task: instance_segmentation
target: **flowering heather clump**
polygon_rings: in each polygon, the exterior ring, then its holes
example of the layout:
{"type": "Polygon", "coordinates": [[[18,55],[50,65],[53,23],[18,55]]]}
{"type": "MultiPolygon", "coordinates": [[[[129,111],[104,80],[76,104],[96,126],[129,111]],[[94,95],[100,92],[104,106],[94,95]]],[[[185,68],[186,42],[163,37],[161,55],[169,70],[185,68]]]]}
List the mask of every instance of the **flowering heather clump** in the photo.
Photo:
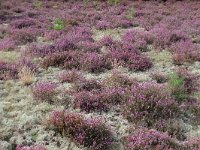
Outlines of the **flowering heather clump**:
{"type": "Polygon", "coordinates": [[[87,147],[89,147],[89,149],[98,150],[110,150],[113,145],[114,139],[113,134],[109,126],[106,125],[102,120],[103,119],[97,118],[89,118],[85,120],[85,125],[84,130],[85,132],[77,138],[78,140],[82,141],[83,145],[87,147]]]}
{"type": "Polygon", "coordinates": [[[35,44],[31,44],[33,45],[30,45],[27,51],[26,53],[25,51],[26,55],[28,55],[40,57],[44,57],[53,54],[51,53],[55,53],[56,51],[55,47],[52,45],[47,44],[43,45],[35,44]]]}
{"type": "Polygon", "coordinates": [[[85,42],[81,42],[77,44],[78,48],[84,51],[89,52],[87,51],[95,52],[99,52],[100,50],[100,46],[96,43],[89,41],[83,41],[85,42]]]}
{"type": "Polygon", "coordinates": [[[110,22],[104,21],[99,21],[96,25],[96,29],[101,30],[106,30],[107,29],[112,28],[112,26],[110,22]]]}
{"type": "Polygon", "coordinates": [[[164,74],[160,73],[153,73],[152,75],[151,73],[151,77],[154,81],[155,79],[157,83],[163,83],[167,82],[167,78],[164,74]]]}
{"type": "Polygon", "coordinates": [[[140,30],[132,30],[127,32],[122,36],[122,40],[125,42],[129,42],[133,44],[134,46],[142,51],[147,51],[147,46],[148,44],[152,44],[153,40],[153,37],[149,32],[140,30]]]}
{"type": "Polygon", "coordinates": [[[11,39],[12,37],[12,40],[16,42],[16,43],[21,45],[34,42],[36,41],[37,32],[36,34],[33,30],[28,29],[30,30],[20,29],[22,30],[13,30],[9,32],[12,32],[11,39]],[[14,32],[15,34],[12,33],[14,32]]]}
{"type": "Polygon", "coordinates": [[[198,76],[188,72],[186,69],[182,68],[179,68],[174,74],[170,75],[169,80],[169,87],[171,91],[172,96],[175,97],[176,100],[181,102],[181,101],[186,99],[190,95],[195,93],[198,89],[199,84],[198,83],[199,78],[198,76]]]}
{"type": "Polygon", "coordinates": [[[48,68],[50,66],[60,67],[64,69],[80,69],[80,64],[81,52],[77,51],[67,51],[65,52],[55,53],[50,55],[46,57],[42,60],[41,65],[44,68],[48,68]]]}
{"type": "Polygon", "coordinates": [[[46,81],[39,81],[41,82],[37,82],[34,86],[33,84],[32,91],[33,95],[33,99],[37,101],[42,101],[51,102],[55,101],[55,97],[57,93],[56,88],[57,87],[55,83],[50,82],[46,81]]]}
{"type": "Polygon", "coordinates": [[[65,127],[64,118],[65,120],[65,111],[53,111],[52,113],[51,111],[48,121],[50,126],[52,126],[56,129],[62,133],[65,127]]]}
{"type": "Polygon", "coordinates": [[[87,53],[83,56],[82,56],[81,60],[82,59],[81,63],[82,65],[82,69],[93,73],[98,73],[104,71],[106,69],[111,69],[111,64],[106,57],[103,56],[95,52],[91,52],[90,54],[89,52],[87,53]]]}
{"type": "Polygon", "coordinates": [[[129,120],[139,124],[143,123],[145,126],[150,127],[157,121],[159,120],[173,118],[177,116],[178,114],[178,106],[174,99],[170,96],[170,94],[163,85],[157,84],[153,82],[144,82],[146,83],[141,83],[138,85],[133,85],[131,88],[131,94],[130,98],[124,106],[122,111],[123,111],[124,116],[129,120]]]}
{"type": "Polygon", "coordinates": [[[130,92],[126,89],[121,87],[110,87],[108,88],[104,88],[101,92],[101,99],[106,103],[113,105],[122,104],[126,102],[127,101],[129,97],[129,93],[127,92],[130,92]]]}
{"type": "Polygon", "coordinates": [[[114,44],[114,41],[112,37],[110,36],[105,36],[99,41],[99,45],[104,46],[110,46],[114,44]]]}
{"type": "Polygon", "coordinates": [[[170,44],[170,30],[166,28],[166,26],[162,24],[158,26],[157,26],[150,31],[155,37],[154,42],[153,40],[153,44],[157,49],[161,50],[167,48],[168,48],[168,47],[170,44]]]}
{"type": "Polygon", "coordinates": [[[61,34],[62,36],[63,32],[64,31],[50,30],[46,30],[48,31],[44,31],[44,38],[47,40],[55,40],[59,38],[61,34]]]}
{"type": "Polygon", "coordinates": [[[192,138],[188,140],[185,142],[184,143],[185,147],[189,150],[199,150],[200,146],[200,138],[198,137],[194,138],[192,138]]]}
{"type": "Polygon", "coordinates": [[[58,79],[62,82],[74,83],[75,82],[79,80],[83,80],[84,79],[83,75],[76,70],[71,70],[69,71],[64,71],[59,73],[58,75],[58,79]]]}
{"type": "Polygon", "coordinates": [[[0,80],[5,80],[16,79],[18,75],[18,69],[16,64],[14,64],[3,62],[0,61],[0,80]]]}
{"type": "Polygon", "coordinates": [[[189,72],[189,71],[183,68],[180,68],[176,71],[178,75],[184,79],[184,85],[183,83],[185,93],[188,94],[193,94],[198,91],[199,83],[199,76],[189,72]]]}
{"type": "Polygon", "coordinates": [[[15,48],[15,42],[9,38],[5,38],[1,40],[0,43],[0,51],[2,50],[11,51],[9,50],[14,50],[15,48]]]}
{"type": "Polygon", "coordinates": [[[122,20],[118,20],[116,23],[116,26],[114,27],[119,27],[126,28],[133,27],[133,22],[131,20],[127,19],[120,19],[122,20]]]}
{"type": "Polygon", "coordinates": [[[18,64],[19,68],[27,67],[33,72],[37,72],[38,70],[38,65],[33,63],[30,57],[20,57],[22,58],[18,61],[17,66],[18,64]]]}
{"type": "Polygon", "coordinates": [[[74,85],[74,87],[73,87],[75,91],[79,92],[84,91],[92,91],[96,90],[97,91],[101,90],[102,87],[99,81],[92,79],[88,80],[84,79],[80,80],[77,80],[74,85]]]}
{"type": "Polygon", "coordinates": [[[81,91],[83,92],[79,92],[75,94],[74,95],[74,107],[76,108],[80,108],[80,109],[85,111],[87,112],[98,111],[96,112],[108,111],[109,109],[109,107],[108,102],[104,101],[107,99],[104,99],[99,95],[102,94],[98,91],[81,91]]]}
{"type": "Polygon", "coordinates": [[[173,53],[173,60],[175,64],[180,65],[186,62],[190,62],[190,63],[200,60],[200,53],[199,53],[197,45],[193,43],[190,41],[181,41],[176,43],[171,46],[171,49],[173,53]]]}
{"type": "Polygon", "coordinates": [[[148,149],[162,150],[167,149],[179,149],[180,147],[177,142],[165,133],[160,132],[153,129],[149,130],[145,128],[140,128],[142,129],[137,129],[134,133],[125,137],[124,136],[124,141],[126,150],[131,150],[148,149]]]}
{"type": "Polygon", "coordinates": [[[41,145],[33,146],[22,146],[18,145],[16,148],[16,150],[46,150],[46,148],[45,147],[41,145]]]}
{"type": "Polygon", "coordinates": [[[149,58],[144,55],[140,54],[137,53],[139,52],[137,52],[126,50],[122,51],[111,51],[107,54],[110,59],[114,61],[116,61],[116,59],[119,64],[123,64],[121,65],[128,68],[131,70],[140,71],[144,71],[152,67],[152,63],[149,58]]]}
{"type": "Polygon", "coordinates": [[[169,136],[177,139],[181,141],[184,141],[186,138],[186,134],[188,131],[188,130],[184,124],[182,123],[184,122],[182,122],[176,118],[175,119],[171,119],[158,121],[156,122],[153,128],[158,130],[159,131],[167,133],[169,136]]]}
{"type": "Polygon", "coordinates": [[[27,28],[31,27],[36,26],[36,21],[32,19],[28,18],[24,19],[20,19],[12,21],[10,25],[12,28],[19,29],[27,28]]]}
{"type": "Polygon", "coordinates": [[[54,46],[57,52],[59,52],[75,49],[76,48],[75,43],[74,45],[73,41],[71,41],[68,37],[64,37],[60,39],[59,39],[55,42],[54,46]]]}
{"type": "Polygon", "coordinates": [[[104,80],[103,78],[102,84],[106,87],[121,87],[119,86],[124,87],[131,87],[132,84],[137,84],[137,83],[136,79],[131,79],[129,76],[125,75],[124,75],[120,72],[116,70],[113,70],[111,74],[107,77],[104,80]]]}
{"type": "Polygon", "coordinates": [[[50,125],[52,125],[57,128],[61,127],[60,126],[60,124],[63,128],[65,134],[75,142],[80,145],[82,145],[90,149],[95,150],[106,150],[112,147],[112,145],[114,141],[113,134],[111,130],[101,119],[97,118],[87,118],[87,120],[84,116],[77,113],[65,111],[63,112],[57,111],[55,111],[51,113],[50,118],[50,125]]]}

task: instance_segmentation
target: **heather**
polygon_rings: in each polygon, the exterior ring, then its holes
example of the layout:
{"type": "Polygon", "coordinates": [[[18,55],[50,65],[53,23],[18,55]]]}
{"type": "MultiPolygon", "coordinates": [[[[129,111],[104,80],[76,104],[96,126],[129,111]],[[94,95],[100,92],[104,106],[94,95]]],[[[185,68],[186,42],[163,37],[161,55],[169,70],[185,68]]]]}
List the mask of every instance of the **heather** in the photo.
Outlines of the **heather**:
{"type": "Polygon", "coordinates": [[[199,149],[200,87],[199,81],[200,71],[200,2],[196,0],[191,1],[185,0],[161,0],[157,1],[149,0],[97,0],[93,1],[87,0],[14,0],[4,1],[0,0],[0,149],[35,150],[129,150],[154,149],[163,150],[167,149],[182,150],[199,149]]]}
{"type": "Polygon", "coordinates": [[[101,150],[106,149],[104,150],[109,149],[112,147],[112,143],[114,142],[114,137],[112,131],[109,126],[108,126],[104,123],[102,119],[98,118],[86,118],[85,116],[78,113],[65,111],[53,111],[50,115],[49,121],[49,125],[61,130],[63,134],[64,134],[70,138],[78,144],[83,145],[89,148],[90,149],[101,150]]]}

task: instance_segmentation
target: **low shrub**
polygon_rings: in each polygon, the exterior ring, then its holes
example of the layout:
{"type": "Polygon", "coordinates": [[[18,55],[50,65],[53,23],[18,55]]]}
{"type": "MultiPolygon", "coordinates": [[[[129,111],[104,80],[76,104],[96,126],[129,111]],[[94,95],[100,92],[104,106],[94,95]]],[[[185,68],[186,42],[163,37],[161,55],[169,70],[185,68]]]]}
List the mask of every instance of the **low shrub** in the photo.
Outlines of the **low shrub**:
{"type": "Polygon", "coordinates": [[[100,30],[104,30],[112,28],[111,22],[103,21],[99,21],[98,23],[97,21],[96,28],[96,29],[100,30]]]}
{"type": "Polygon", "coordinates": [[[158,130],[151,129],[149,130],[145,128],[140,128],[142,129],[137,129],[134,133],[129,135],[125,137],[124,136],[125,149],[130,150],[147,149],[154,149],[158,150],[169,149],[179,149],[180,147],[177,142],[165,133],[157,131],[158,130]]]}
{"type": "Polygon", "coordinates": [[[53,22],[53,27],[51,27],[55,30],[63,30],[65,28],[65,24],[63,20],[61,19],[55,19],[53,22]]]}
{"type": "Polygon", "coordinates": [[[42,60],[41,65],[42,67],[47,69],[47,68],[51,66],[58,67],[65,69],[80,69],[81,64],[80,63],[81,54],[83,53],[76,51],[67,51],[65,52],[55,53],[50,55],[46,57],[42,60]]]}
{"type": "Polygon", "coordinates": [[[34,19],[26,18],[24,19],[19,19],[15,20],[10,23],[11,28],[18,29],[20,29],[32,27],[36,26],[37,23],[36,22],[34,19]]]}
{"type": "Polygon", "coordinates": [[[102,88],[102,86],[100,82],[94,79],[88,79],[90,80],[83,79],[81,80],[77,80],[73,86],[73,89],[78,92],[85,91],[100,91],[102,88]]]}
{"type": "Polygon", "coordinates": [[[198,86],[199,86],[198,82],[199,78],[198,76],[188,72],[187,70],[183,68],[179,68],[176,72],[170,75],[168,84],[171,91],[172,96],[178,101],[181,102],[187,98],[192,94],[198,90],[198,86]]]}
{"type": "Polygon", "coordinates": [[[152,44],[153,40],[153,35],[146,31],[138,30],[132,30],[127,32],[122,36],[122,40],[125,42],[128,42],[134,45],[134,46],[142,51],[146,51],[148,50],[147,47],[148,44],[152,44]]]}
{"type": "Polygon", "coordinates": [[[18,68],[16,64],[12,63],[8,63],[0,61],[0,80],[6,80],[17,79],[18,75],[18,68]]]}
{"type": "Polygon", "coordinates": [[[106,103],[107,103],[111,106],[121,104],[123,104],[128,100],[129,96],[129,90],[125,88],[119,87],[108,87],[110,88],[105,88],[102,90],[100,96],[101,94],[101,99],[106,103]]]}
{"type": "Polygon", "coordinates": [[[173,53],[173,58],[172,58],[175,64],[180,65],[184,64],[186,62],[192,63],[196,61],[200,60],[200,53],[199,53],[197,45],[193,43],[190,41],[181,41],[176,43],[171,46],[171,49],[173,53]]]}
{"type": "Polygon", "coordinates": [[[79,81],[77,80],[83,80],[84,78],[82,74],[76,70],[71,70],[69,71],[63,71],[58,74],[58,77],[59,81],[63,82],[74,83],[79,81]]]}
{"type": "Polygon", "coordinates": [[[53,111],[50,115],[50,122],[49,122],[54,128],[58,128],[62,127],[65,135],[70,138],[76,143],[79,145],[82,145],[90,149],[97,150],[106,150],[111,148],[113,144],[114,140],[114,138],[113,133],[108,125],[104,123],[102,119],[98,118],[86,118],[82,115],[81,114],[67,111],[53,111]]]}
{"type": "Polygon", "coordinates": [[[56,84],[48,81],[41,81],[37,82],[35,85],[34,84],[32,88],[33,98],[35,101],[39,101],[44,102],[44,101],[48,102],[52,103],[51,102],[55,101],[57,92],[56,89],[57,85],[56,87],[56,84]]]}
{"type": "Polygon", "coordinates": [[[151,127],[159,120],[163,120],[176,117],[179,113],[179,109],[177,104],[175,100],[171,97],[170,92],[167,91],[164,85],[157,84],[153,82],[145,82],[137,85],[133,85],[131,88],[131,94],[130,98],[124,105],[122,110],[123,114],[129,121],[133,121],[137,124],[141,124],[147,127],[151,127]]]}
{"type": "Polygon", "coordinates": [[[20,45],[24,45],[29,43],[36,42],[37,38],[36,40],[37,36],[37,34],[38,33],[34,32],[33,28],[31,31],[31,29],[27,30],[28,29],[24,30],[26,29],[16,30],[17,29],[10,31],[12,35],[10,35],[10,36],[13,41],[15,41],[16,44],[20,45]],[[14,32],[15,34],[12,33],[14,32]]]}
{"type": "Polygon", "coordinates": [[[23,146],[17,145],[16,150],[46,150],[46,148],[45,147],[41,145],[33,146],[23,146]]]}
{"type": "Polygon", "coordinates": [[[92,53],[87,52],[89,53],[84,54],[81,59],[81,69],[85,70],[86,71],[92,72],[93,73],[97,73],[102,72],[107,69],[111,69],[111,64],[106,57],[99,54],[95,52],[90,52],[92,53]]]}
{"type": "Polygon", "coordinates": [[[122,66],[126,67],[131,70],[138,71],[144,71],[152,67],[152,63],[149,58],[144,55],[140,54],[137,53],[139,52],[137,52],[126,50],[122,51],[112,51],[108,52],[108,58],[110,58],[113,62],[117,61],[120,64],[122,64],[122,66]]]}
{"type": "Polygon", "coordinates": [[[137,84],[137,83],[136,79],[132,79],[128,76],[123,74],[120,72],[116,70],[113,70],[110,75],[103,79],[102,82],[103,86],[106,87],[127,87],[127,88],[131,87],[132,84],[137,84]]]}
{"type": "Polygon", "coordinates": [[[105,112],[109,110],[109,105],[107,101],[101,97],[101,93],[98,91],[81,91],[83,92],[79,92],[75,94],[74,95],[74,108],[78,108],[89,113],[90,112],[94,112],[92,111],[99,112],[105,112]]]}
{"type": "Polygon", "coordinates": [[[10,51],[15,49],[16,48],[16,44],[12,39],[8,38],[5,38],[1,40],[0,43],[0,51],[4,50],[5,51],[10,51]]]}
{"type": "Polygon", "coordinates": [[[200,147],[200,138],[198,137],[194,138],[192,138],[188,140],[185,142],[184,143],[185,147],[189,150],[198,150],[200,147]]]}
{"type": "Polygon", "coordinates": [[[163,83],[167,82],[167,76],[163,75],[165,74],[159,73],[153,73],[152,75],[151,73],[151,78],[157,82],[158,83],[163,83]]]}

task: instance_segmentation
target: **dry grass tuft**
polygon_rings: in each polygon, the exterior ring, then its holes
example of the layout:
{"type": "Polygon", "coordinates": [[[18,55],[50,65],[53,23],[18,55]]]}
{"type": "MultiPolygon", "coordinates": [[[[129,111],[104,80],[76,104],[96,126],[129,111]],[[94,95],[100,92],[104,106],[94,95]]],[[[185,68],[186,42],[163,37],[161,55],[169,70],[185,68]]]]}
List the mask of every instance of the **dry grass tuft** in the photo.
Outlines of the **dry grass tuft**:
{"type": "Polygon", "coordinates": [[[35,74],[34,76],[33,70],[32,72],[31,69],[29,67],[25,66],[20,70],[18,75],[20,80],[24,85],[28,85],[32,84],[35,78],[35,74]]]}

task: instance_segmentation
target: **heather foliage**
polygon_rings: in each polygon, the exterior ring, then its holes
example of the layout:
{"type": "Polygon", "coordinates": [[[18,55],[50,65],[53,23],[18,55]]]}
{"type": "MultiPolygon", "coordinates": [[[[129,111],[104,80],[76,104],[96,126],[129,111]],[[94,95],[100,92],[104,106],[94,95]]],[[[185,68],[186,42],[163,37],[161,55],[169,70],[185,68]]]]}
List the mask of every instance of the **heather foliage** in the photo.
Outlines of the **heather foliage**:
{"type": "Polygon", "coordinates": [[[149,58],[144,55],[139,53],[133,46],[125,44],[119,43],[115,44],[117,45],[112,45],[109,49],[107,56],[112,62],[116,62],[120,64],[125,67],[129,68],[131,70],[140,71],[144,71],[152,67],[152,63],[149,58]]]}
{"type": "Polygon", "coordinates": [[[98,111],[96,112],[108,111],[109,107],[108,102],[103,99],[100,95],[100,92],[97,91],[93,92],[95,91],[88,92],[84,91],[82,92],[77,93],[73,96],[75,97],[74,100],[74,107],[76,108],[80,108],[82,110],[87,111],[85,112],[98,111]]]}
{"type": "Polygon", "coordinates": [[[120,72],[116,70],[113,70],[109,76],[104,79],[103,79],[102,83],[104,87],[127,87],[127,88],[131,87],[132,84],[137,84],[137,81],[136,80],[129,77],[130,76],[125,75],[120,72]]]}
{"type": "Polygon", "coordinates": [[[137,129],[134,133],[129,135],[125,137],[124,136],[125,148],[128,150],[148,149],[155,149],[159,150],[168,149],[179,149],[180,147],[177,142],[165,133],[160,132],[153,129],[149,130],[144,128],[140,128],[142,129],[137,129]]]}
{"type": "Polygon", "coordinates": [[[85,91],[97,91],[101,90],[102,86],[100,82],[96,80],[92,79],[88,80],[84,79],[80,79],[82,80],[77,80],[74,85],[73,88],[74,90],[78,92],[85,91]]]}
{"type": "MultiPolygon", "coordinates": [[[[86,0],[44,0],[10,0],[4,1],[0,0],[0,49],[3,60],[8,62],[0,61],[0,80],[16,79],[13,85],[19,86],[19,81],[26,85],[30,85],[36,80],[38,81],[31,86],[33,100],[37,102],[49,102],[51,106],[55,107],[52,103],[60,99],[64,105],[66,99],[70,101],[69,110],[76,110],[87,115],[66,111],[54,111],[50,114],[49,123],[55,131],[54,135],[42,128],[42,124],[32,124],[34,128],[29,131],[29,125],[23,125],[23,130],[19,130],[20,134],[13,134],[8,143],[14,146],[23,138],[22,146],[17,146],[17,150],[44,150],[43,146],[32,145],[27,137],[33,131],[43,131],[38,133],[44,133],[44,139],[36,138],[32,140],[36,143],[41,142],[54,149],[73,149],[71,140],[80,148],[84,147],[90,150],[104,150],[119,149],[112,147],[115,137],[109,126],[101,119],[92,117],[100,115],[106,119],[116,131],[116,142],[124,141],[124,150],[156,149],[154,150],[177,149],[199,149],[199,139],[188,139],[186,132],[193,133],[194,126],[199,124],[200,117],[199,86],[199,77],[189,71],[199,74],[198,67],[200,56],[199,50],[200,38],[200,23],[199,19],[200,9],[200,1],[189,1],[161,0],[157,1],[101,0],[94,1],[86,0]],[[176,70],[171,74],[165,77],[165,73],[171,72],[176,65],[186,66],[189,70],[183,69],[176,70]],[[48,80],[57,78],[59,82],[42,81],[44,73],[48,80]],[[11,57],[16,54],[23,56],[18,60],[14,61],[18,56],[8,61],[7,57],[11,57]],[[134,128],[134,132],[129,134],[126,129],[130,126],[134,128]],[[63,142],[64,138],[60,141],[63,136],[67,136],[70,142],[67,148],[68,141],[63,142]],[[56,69],[66,70],[57,74],[56,69]],[[160,51],[168,51],[160,54],[160,51]],[[17,135],[17,140],[13,142],[17,135]],[[138,127],[147,127],[141,129],[138,127]],[[39,139],[43,141],[34,141],[39,139]],[[62,133],[62,137],[58,133],[62,133]]],[[[1,81],[2,108],[12,113],[15,102],[11,108],[9,102],[5,102],[7,95],[3,89],[10,85],[11,81],[1,81]]],[[[10,123],[3,124],[3,140],[7,139],[4,128],[10,128],[10,123]]],[[[16,92],[16,88],[10,89],[17,94],[24,94],[25,87],[16,92]]],[[[18,113],[13,123],[25,118],[18,113]]],[[[9,115],[3,115],[3,122],[10,120],[9,115]]],[[[35,112],[36,108],[32,107],[30,111],[35,112]]],[[[42,114],[47,112],[41,110],[42,114]]]]}
{"type": "Polygon", "coordinates": [[[8,38],[5,38],[1,40],[0,43],[0,51],[3,50],[7,51],[14,50],[16,46],[14,41],[8,38]]]}
{"type": "Polygon", "coordinates": [[[135,47],[141,50],[141,51],[145,51],[149,50],[147,48],[148,44],[152,44],[153,40],[153,35],[150,33],[146,31],[140,30],[133,30],[126,32],[122,37],[122,39],[124,42],[128,42],[134,45],[134,47],[135,47]]]}
{"type": "Polygon", "coordinates": [[[186,69],[180,68],[175,73],[170,75],[169,80],[169,87],[171,91],[172,96],[176,98],[175,99],[179,101],[183,100],[187,98],[192,94],[198,90],[198,86],[199,86],[198,82],[199,78],[198,76],[188,72],[186,69]]]}
{"type": "Polygon", "coordinates": [[[129,120],[134,122],[138,124],[143,124],[144,126],[151,127],[155,122],[159,120],[172,118],[177,117],[178,113],[178,106],[174,99],[170,96],[170,93],[166,91],[166,88],[162,85],[157,84],[152,82],[148,82],[146,83],[141,83],[138,85],[133,85],[131,88],[131,94],[130,98],[124,106],[122,111],[123,111],[124,116],[129,120]]]}
{"type": "Polygon", "coordinates": [[[152,75],[151,73],[151,77],[154,81],[155,79],[157,83],[165,83],[167,80],[167,78],[164,74],[160,73],[153,73],[152,75]]]}
{"type": "Polygon", "coordinates": [[[200,141],[199,137],[194,137],[196,138],[192,138],[185,142],[184,143],[185,147],[188,149],[194,150],[198,150],[200,147],[200,141]]]}
{"type": "Polygon", "coordinates": [[[94,150],[103,150],[110,149],[114,141],[114,137],[112,132],[110,128],[104,123],[102,119],[96,118],[85,118],[84,116],[77,113],[65,111],[53,111],[50,115],[49,123],[55,128],[60,129],[61,127],[63,131],[66,136],[70,138],[76,143],[80,145],[84,145],[84,146],[94,150]]]}
{"type": "Polygon", "coordinates": [[[41,145],[33,146],[22,146],[18,145],[16,149],[17,150],[46,150],[46,148],[45,147],[41,145]]]}
{"type": "Polygon", "coordinates": [[[171,50],[172,50],[174,54],[173,55],[173,60],[175,64],[180,65],[186,62],[192,62],[190,63],[200,60],[200,54],[198,50],[198,46],[195,44],[194,44],[190,41],[181,41],[176,43],[171,46],[171,50]]]}
{"type": "Polygon", "coordinates": [[[12,63],[0,62],[0,80],[5,80],[16,79],[18,74],[18,70],[17,65],[12,63]]]}
{"type": "Polygon", "coordinates": [[[62,82],[64,82],[73,83],[79,80],[83,80],[84,78],[82,74],[76,70],[73,70],[69,71],[63,71],[58,74],[58,79],[62,82]]]}
{"type": "Polygon", "coordinates": [[[38,82],[34,85],[33,85],[32,89],[33,95],[34,100],[37,101],[46,102],[50,102],[50,103],[56,100],[56,96],[55,98],[57,91],[56,92],[56,87],[57,87],[55,83],[50,82],[46,81],[40,81],[42,82],[38,82]]]}

